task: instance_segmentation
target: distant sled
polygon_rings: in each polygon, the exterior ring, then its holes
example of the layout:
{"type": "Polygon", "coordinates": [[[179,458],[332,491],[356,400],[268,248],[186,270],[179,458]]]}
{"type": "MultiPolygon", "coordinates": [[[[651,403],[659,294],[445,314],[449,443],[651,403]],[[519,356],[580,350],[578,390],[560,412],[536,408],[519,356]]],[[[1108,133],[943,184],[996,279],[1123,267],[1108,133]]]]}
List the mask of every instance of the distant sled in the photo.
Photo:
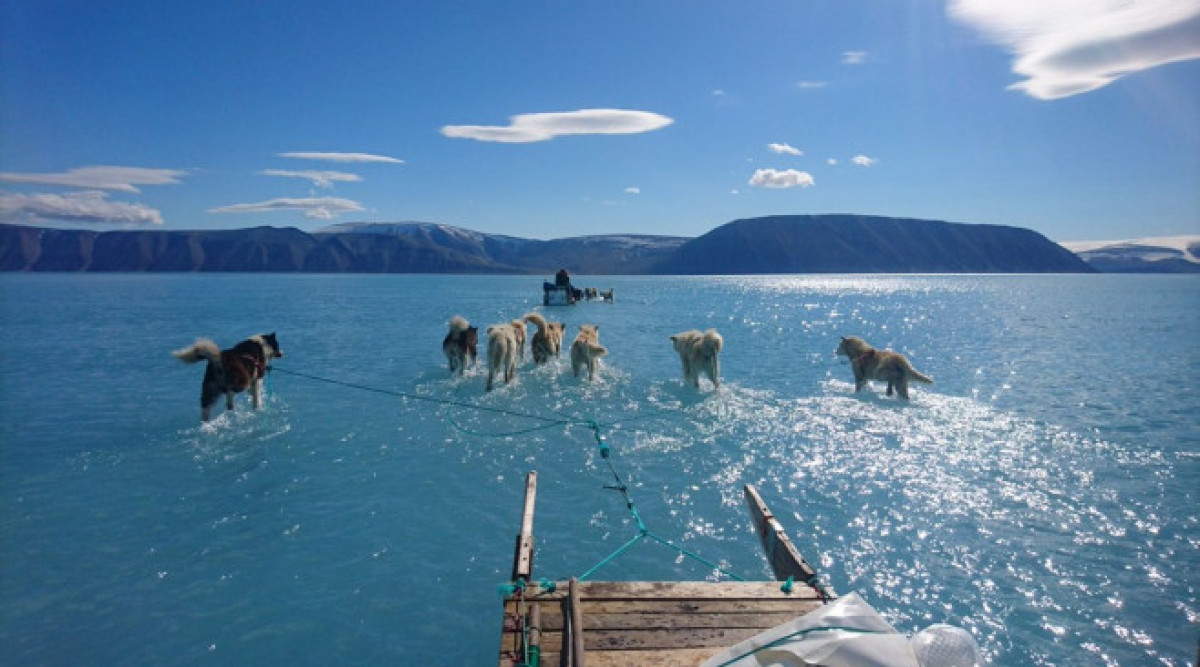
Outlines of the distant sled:
{"type": "Polygon", "coordinates": [[[543,282],[543,306],[560,306],[573,305],[579,300],[581,291],[573,288],[568,285],[559,285],[549,282],[543,282]]]}

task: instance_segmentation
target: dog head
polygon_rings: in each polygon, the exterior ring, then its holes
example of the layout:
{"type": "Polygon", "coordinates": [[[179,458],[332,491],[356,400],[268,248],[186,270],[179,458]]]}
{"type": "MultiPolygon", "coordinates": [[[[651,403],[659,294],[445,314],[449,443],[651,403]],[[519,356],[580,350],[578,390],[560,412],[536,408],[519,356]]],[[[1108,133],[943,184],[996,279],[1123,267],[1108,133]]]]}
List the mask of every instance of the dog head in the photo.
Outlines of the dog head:
{"type": "Polygon", "coordinates": [[[869,349],[869,347],[861,338],[853,337],[841,337],[839,344],[835,352],[835,356],[845,356],[851,358],[859,357],[863,349],[869,349]]]}
{"type": "Polygon", "coordinates": [[[276,338],[276,334],[273,332],[269,334],[259,335],[251,338],[257,340],[263,347],[266,359],[275,358],[283,358],[284,355],[280,348],[276,338]]]}

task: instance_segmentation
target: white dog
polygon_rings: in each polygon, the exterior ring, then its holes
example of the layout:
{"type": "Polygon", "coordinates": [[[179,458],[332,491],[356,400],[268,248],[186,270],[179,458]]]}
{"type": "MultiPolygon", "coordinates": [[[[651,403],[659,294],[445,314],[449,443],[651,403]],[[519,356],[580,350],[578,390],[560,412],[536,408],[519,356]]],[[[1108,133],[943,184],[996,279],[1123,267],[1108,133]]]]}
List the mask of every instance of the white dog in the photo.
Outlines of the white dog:
{"type": "Polygon", "coordinates": [[[515,377],[517,356],[518,352],[516,331],[511,323],[489,326],[487,330],[488,342],[488,366],[489,370],[486,386],[486,391],[491,391],[497,374],[503,373],[505,384],[509,383],[515,377]]]}
{"type": "Polygon", "coordinates": [[[600,357],[607,355],[608,351],[605,347],[601,346],[598,339],[598,325],[583,324],[571,347],[570,354],[573,375],[578,378],[582,368],[586,367],[588,372],[588,379],[593,381],[597,364],[600,357]]]}
{"type": "Polygon", "coordinates": [[[679,354],[682,364],[685,381],[689,382],[698,388],[701,374],[707,375],[715,387],[720,387],[720,373],[719,354],[723,347],[723,339],[714,328],[706,331],[691,330],[670,336],[675,351],[679,354]]]}

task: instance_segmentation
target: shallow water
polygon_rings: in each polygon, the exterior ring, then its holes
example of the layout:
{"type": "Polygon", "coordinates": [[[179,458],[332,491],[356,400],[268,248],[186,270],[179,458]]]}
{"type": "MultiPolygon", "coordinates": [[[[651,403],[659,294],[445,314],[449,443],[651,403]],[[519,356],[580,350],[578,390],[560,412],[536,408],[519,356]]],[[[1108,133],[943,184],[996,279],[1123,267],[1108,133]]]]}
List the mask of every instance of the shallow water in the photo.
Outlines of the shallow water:
{"type": "MultiPolygon", "coordinates": [[[[0,638],[18,664],[342,663],[491,664],[499,644],[499,586],[508,578],[526,471],[539,471],[536,577],[564,578],[584,573],[637,533],[587,423],[598,426],[648,528],[742,577],[769,578],[741,498],[741,485],[753,482],[831,588],[858,592],[905,634],[941,621],[969,628],[993,664],[1190,664],[1200,632],[1200,503],[1200,401],[1194,376],[1200,368],[1200,280],[1157,276],[805,276],[734,278],[576,278],[579,284],[616,289],[616,302],[542,309],[539,277],[447,276],[46,275],[0,275],[0,590],[4,590],[0,638]],[[610,352],[595,383],[572,378],[566,359],[536,369],[527,358],[514,383],[485,395],[482,369],[451,379],[439,348],[448,318],[457,312],[485,328],[534,309],[569,324],[596,323],[610,352]],[[269,379],[265,410],[253,414],[243,395],[236,411],[200,426],[197,402],[202,368],[182,365],[168,353],[206,335],[228,347],[249,334],[276,330],[286,355],[269,379]],[[882,385],[855,395],[849,366],[833,357],[839,334],[902,351],[936,384],[915,386],[908,404],[884,396],[882,385]],[[667,337],[684,329],[718,327],[725,340],[722,389],[686,387],[667,337]]],[[[712,569],[646,541],[596,572],[595,579],[712,578],[712,569]]]]}

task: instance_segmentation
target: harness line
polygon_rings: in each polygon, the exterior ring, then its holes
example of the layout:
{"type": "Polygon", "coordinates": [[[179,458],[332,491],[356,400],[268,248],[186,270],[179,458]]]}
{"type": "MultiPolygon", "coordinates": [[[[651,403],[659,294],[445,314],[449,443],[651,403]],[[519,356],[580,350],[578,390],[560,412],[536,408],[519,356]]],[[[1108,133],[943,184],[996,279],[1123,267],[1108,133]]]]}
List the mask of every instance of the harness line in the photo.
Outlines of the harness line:
{"type": "MultiPolygon", "coordinates": [[[[605,489],[617,491],[622,497],[629,512],[637,527],[637,534],[580,576],[579,581],[585,580],[604,566],[615,560],[639,542],[648,539],[668,547],[684,557],[692,559],[725,576],[737,581],[746,581],[742,577],[705,559],[693,552],[653,533],[645,524],[622,477],[615,467],[607,439],[601,431],[602,425],[597,420],[566,416],[552,418],[530,413],[486,406],[460,401],[430,397],[339,380],[268,365],[267,369],[299,377],[378,394],[494,413],[545,422],[541,425],[505,433],[485,433],[467,429],[450,416],[449,421],[454,428],[466,434],[482,437],[510,437],[561,426],[585,426],[592,432],[601,456],[616,484],[604,485],[605,489]]],[[[675,409],[664,409],[611,421],[609,425],[649,418],[680,411],[675,409]]],[[[500,593],[524,592],[524,580],[500,586],[500,593]]],[[[805,582],[823,592],[819,583],[805,582]]]]}

